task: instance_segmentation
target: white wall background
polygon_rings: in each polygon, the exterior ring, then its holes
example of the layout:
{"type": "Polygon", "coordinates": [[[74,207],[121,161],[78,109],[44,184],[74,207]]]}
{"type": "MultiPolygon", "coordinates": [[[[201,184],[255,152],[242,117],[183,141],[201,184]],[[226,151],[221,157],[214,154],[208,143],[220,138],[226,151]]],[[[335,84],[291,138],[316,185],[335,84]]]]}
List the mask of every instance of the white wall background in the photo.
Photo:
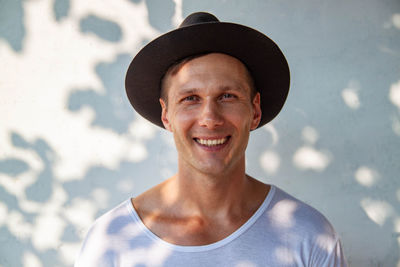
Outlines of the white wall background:
{"type": "Polygon", "coordinates": [[[300,0],[296,1],[184,0],[105,0],[101,1],[55,0],[0,0],[0,267],[71,266],[85,232],[94,219],[115,205],[157,183],[174,173],[176,161],[171,136],[140,118],[130,107],[124,92],[124,74],[131,59],[143,45],[156,36],[175,27],[185,16],[194,11],[211,11],[224,21],[233,21],[257,28],[277,42],[287,57],[292,73],[291,91],[283,111],[272,123],[252,133],[248,151],[248,172],[262,181],[275,184],[317,208],[327,216],[341,235],[350,266],[400,266],[400,2],[396,0],[300,0]]]}

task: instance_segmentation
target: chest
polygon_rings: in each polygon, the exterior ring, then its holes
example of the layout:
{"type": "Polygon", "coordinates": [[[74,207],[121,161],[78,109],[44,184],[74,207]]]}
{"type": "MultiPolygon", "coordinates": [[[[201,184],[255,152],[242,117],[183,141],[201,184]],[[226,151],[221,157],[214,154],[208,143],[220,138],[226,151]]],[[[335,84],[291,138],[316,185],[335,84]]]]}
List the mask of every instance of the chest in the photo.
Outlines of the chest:
{"type": "Polygon", "coordinates": [[[225,219],[226,220],[220,219],[209,220],[199,217],[178,218],[162,216],[143,216],[143,222],[151,232],[152,232],[160,238],[167,242],[178,245],[187,246],[198,246],[211,244],[219,241],[227,237],[239,229],[248,219],[248,217],[225,219]]]}

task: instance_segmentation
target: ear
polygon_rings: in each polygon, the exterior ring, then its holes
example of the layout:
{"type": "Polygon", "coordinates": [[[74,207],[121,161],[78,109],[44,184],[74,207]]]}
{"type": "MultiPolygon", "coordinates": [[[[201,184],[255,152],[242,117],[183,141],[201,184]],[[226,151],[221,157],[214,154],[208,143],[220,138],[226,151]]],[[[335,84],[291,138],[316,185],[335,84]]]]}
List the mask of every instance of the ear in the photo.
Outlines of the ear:
{"type": "Polygon", "coordinates": [[[165,128],[166,129],[169,131],[172,131],[171,128],[168,118],[167,104],[166,104],[164,100],[160,98],[159,101],[162,109],[161,118],[162,121],[165,128]]]}
{"type": "Polygon", "coordinates": [[[255,130],[258,126],[261,120],[262,110],[261,112],[260,101],[260,93],[257,93],[253,99],[252,101],[253,111],[253,116],[251,124],[251,130],[255,130]]]}

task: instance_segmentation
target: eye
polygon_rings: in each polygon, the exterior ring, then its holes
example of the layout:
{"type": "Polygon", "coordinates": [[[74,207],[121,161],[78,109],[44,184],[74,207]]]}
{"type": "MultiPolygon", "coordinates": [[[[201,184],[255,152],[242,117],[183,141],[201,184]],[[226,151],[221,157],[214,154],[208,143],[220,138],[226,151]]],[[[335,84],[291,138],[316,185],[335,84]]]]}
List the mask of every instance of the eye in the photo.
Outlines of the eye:
{"type": "Polygon", "coordinates": [[[196,101],[198,98],[198,97],[194,95],[190,95],[190,96],[185,97],[181,100],[184,101],[190,101],[188,102],[192,101],[196,101]]]}
{"type": "Polygon", "coordinates": [[[235,98],[235,95],[228,93],[224,93],[221,97],[221,99],[226,99],[235,98]]]}

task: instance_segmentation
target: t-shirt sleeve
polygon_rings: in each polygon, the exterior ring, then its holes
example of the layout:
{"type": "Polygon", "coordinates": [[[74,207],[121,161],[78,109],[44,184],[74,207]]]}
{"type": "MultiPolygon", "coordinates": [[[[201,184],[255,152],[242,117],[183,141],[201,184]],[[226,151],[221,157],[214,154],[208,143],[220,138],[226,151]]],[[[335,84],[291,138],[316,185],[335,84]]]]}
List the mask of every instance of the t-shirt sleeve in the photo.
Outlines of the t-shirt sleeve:
{"type": "Polygon", "coordinates": [[[344,255],[340,239],[337,237],[330,241],[329,238],[322,238],[314,247],[312,258],[310,266],[315,267],[346,267],[348,266],[344,255]]]}
{"type": "Polygon", "coordinates": [[[87,235],[84,241],[75,261],[74,267],[112,267],[116,266],[114,263],[113,250],[106,251],[104,246],[105,240],[103,236],[97,230],[95,226],[92,226],[87,235]]]}

